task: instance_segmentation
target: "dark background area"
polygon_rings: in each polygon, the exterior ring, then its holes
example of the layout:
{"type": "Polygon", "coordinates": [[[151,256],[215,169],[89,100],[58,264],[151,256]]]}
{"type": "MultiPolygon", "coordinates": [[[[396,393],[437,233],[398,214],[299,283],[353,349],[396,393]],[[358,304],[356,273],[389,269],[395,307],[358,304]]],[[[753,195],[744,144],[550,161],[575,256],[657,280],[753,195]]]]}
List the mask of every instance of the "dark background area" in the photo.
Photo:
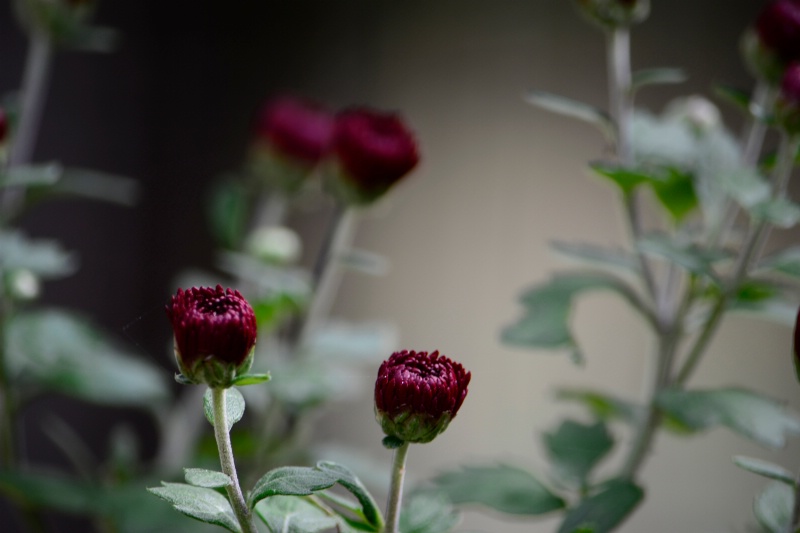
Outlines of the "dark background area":
{"type": "MultiPolygon", "coordinates": [[[[415,28],[467,26],[483,42],[493,39],[524,57],[522,62],[530,67],[527,84],[538,85],[538,71],[559,79],[562,87],[545,87],[558,92],[571,92],[600,105],[606,97],[600,35],[588,29],[561,0],[447,0],[441,1],[307,0],[222,2],[177,0],[121,0],[99,2],[96,23],[119,30],[123,40],[111,55],[61,50],[56,56],[35,159],[100,170],[137,179],[141,187],[141,202],[133,209],[85,201],[60,201],[41,205],[24,218],[21,225],[32,236],[54,238],[81,256],[77,275],[44,285],[43,304],[79,309],[145,357],[158,361],[168,373],[173,369],[167,347],[170,333],[161,308],[174,290],[172,279],[186,267],[211,267],[214,247],[208,231],[203,208],[209,183],[221,173],[237,168],[246,153],[253,115],[267,96],[287,90],[325,101],[333,107],[364,103],[392,109],[402,107],[403,100],[384,88],[385,72],[407,68],[402,57],[392,56],[397,64],[387,64],[382,48],[383,35],[402,32],[410,47],[417,47],[415,28]]],[[[653,18],[635,33],[634,65],[686,66],[693,77],[683,92],[706,91],[717,80],[749,87],[750,80],[732,46],[763,3],[755,1],[701,2],[689,0],[654,0],[653,18]]],[[[62,465],[58,452],[38,435],[37,421],[49,411],[67,419],[95,445],[97,454],[105,453],[108,427],[123,416],[135,423],[151,454],[155,430],[142,414],[51,398],[34,403],[26,414],[27,454],[32,463],[62,465]]],[[[22,71],[27,41],[6,2],[0,10],[0,94],[17,90],[22,71]]],[[[438,77],[449,65],[432,63],[427,71],[408,71],[407,86],[425,103],[413,109],[419,118],[435,124],[437,109],[454,109],[436,102],[458,100],[459,94],[442,94],[438,77]]],[[[492,76],[491,65],[504,59],[471,43],[433,42],[450,51],[448,64],[457,64],[466,78],[492,76]]],[[[671,94],[654,88],[642,103],[660,107],[671,94]]],[[[502,98],[516,98],[527,87],[510,84],[502,98]]],[[[82,526],[67,520],[60,531],[79,531],[82,526]]],[[[7,532],[3,508],[0,501],[0,529],[7,532]]],[[[313,226],[300,228],[313,235],[313,226]]],[[[487,95],[487,107],[496,95],[487,95]]]]}

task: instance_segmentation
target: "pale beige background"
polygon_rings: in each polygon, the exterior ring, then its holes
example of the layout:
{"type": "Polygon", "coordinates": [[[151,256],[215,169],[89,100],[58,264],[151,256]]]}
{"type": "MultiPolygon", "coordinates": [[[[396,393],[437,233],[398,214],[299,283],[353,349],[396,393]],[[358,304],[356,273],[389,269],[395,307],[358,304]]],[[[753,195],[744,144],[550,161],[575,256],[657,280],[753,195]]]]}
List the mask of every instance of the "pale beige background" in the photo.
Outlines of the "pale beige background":
{"type": "MultiPolygon", "coordinates": [[[[543,88],[602,105],[606,96],[601,35],[578,19],[567,2],[425,2],[387,8],[372,44],[374,85],[368,90],[376,104],[401,109],[418,133],[424,159],[419,171],[398,189],[390,204],[375,210],[359,229],[357,245],[387,255],[393,268],[385,278],[348,276],[335,312],[352,319],[390,318],[399,326],[402,348],[440,351],[460,361],[474,373],[469,396],[451,428],[433,444],[411,448],[410,467],[416,479],[424,479],[441,470],[464,464],[504,461],[545,472],[539,434],[563,416],[579,412],[553,401],[552,392],[562,384],[605,388],[629,398],[640,398],[643,363],[651,342],[640,322],[613,295],[594,295],[581,299],[573,323],[589,360],[585,368],[572,366],[565,354],[511,349],[498,342],[500,329],[518,317],[521,310],[515,300],[520,291],[567,264],[548,251],[550,239],[613,244],[624,243],[625,233],[614,190],[585,174],[585,162],[601,155],[604,148],[600,135],[583,124],[552,116],[523,104],[521,94],[529,87],[543,88]]],[[[660,437],[643,474],[648,498],[642,509],[621,530],[627,533],[652,533],[742,531],[751,519],[750,504],[763,481],[732,466],[730,456],[742,453],[776,461],[793,470],[800,468],[800,442],[779,453],[763,449],[722,429],[694,438],[660,437]]],[[[656,2],[652,20],[634,34],[634,66],[686,66],[693,80],[684,87],[653,88],[643,101],[658,110],[671,96],[708,90],[713,81],[751,83],[738,58],[736,39],[761,2],[675,2],[656,2]]],[[[800,407],[800,387],[795,381],[790,360],[791,331],[783,327],[734,316],[726,320],[692,386],[743,384],[800,407]]],[[[367,396],[339,411],[343,427],[354,432],[347,440],[366,448],[368,455],[388,462],[390,454],[379,446],[380,434],[367,396]]],[[[461,529],[505,533],[554,530],[553,520],[516,520],[469,512],[461,529]]],[[[735,113],[730,115],[732,126],[740,126],[735,113]]]]}

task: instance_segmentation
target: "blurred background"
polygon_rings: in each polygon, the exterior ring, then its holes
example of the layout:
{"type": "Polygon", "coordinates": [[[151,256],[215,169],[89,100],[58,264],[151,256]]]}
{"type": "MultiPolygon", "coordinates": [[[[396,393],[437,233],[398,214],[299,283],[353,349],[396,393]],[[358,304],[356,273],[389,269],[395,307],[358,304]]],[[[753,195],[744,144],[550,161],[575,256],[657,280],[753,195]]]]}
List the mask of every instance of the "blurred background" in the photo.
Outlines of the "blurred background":
{"type": "MultiPolygon", "coordinates": [[[[254,114],[267,96],[288,91],[323,101],[334,108],[360,103],[400,111],[417,133],[423,160],[417,172],[362,218],[356,245],[388,257],[392,269],[382,278],[352,275],[345,278],[334,313],[353,319],[389,319],[398,326],[401,348],[443,351],[473,372],[469,397],[449,431],[430,445],[413,447],[409,458],[412,482],[463,464],[505,462],[533,469],[545,466],[538,435],[571,409],[552,400],[556,385],[591,385],[635,400],[642,394],[640,378],[650,339],[624,304],[604,293],[583,298],[572,321],[588,358],[585,368],[572,366],[566,354],[529,352],[500,345],[499,330],[519,316],[518,294],[565,264],[547,249],[551,239],[614,245],[627,239],[615,190],[586,173],[585,163],[604,154],[603,138],[590,127],[531,108],[521,100],[525,89],[540,88],[604,107],[606,88],[603,37],[562,0],[456,0],[420,1],[312,0],[241,2],[122,0],[100,2],[96,22],[121,31],[119,50],[107,55],[68,52],[57,55],[36,157],[133,177],[141,184],[141,204],[132,209],[87,202],[46,203],[24,219],[23,226],[32,236],[54,237],[81,255],[78,275],[45,285],[45,302],[83,310],[142,355],[173,371],[169,329],[162,310],[180,270],[213,264],[213,246],[204,215],[207,188],[215,177],[240,165],[247,150],[254,114]]],[[[734,453],[763,457],[795,470],[800,467],[800,442],[773,453],[722,430],[695,438],[660,436],[643,473],[648,500],[621,532],[743,531],[762,480],[731,465],[734,453]]],[[[645,89],[637,103],[658,112],[676,95],[709,94],[714,83],[723,82],[749,89],[753,84],[738,55],[738,38],[763,5],[761,1],[654,0],[651,18],[633,32],[633,67],[684,67],[691,78],[686,84],[645,89]]],[[[727,319],[692,385],[699,387],[744,384],[800,408],[800,393],[790,361],[791,330],[738,316],[727,319]]],[[[327,438],[353,445],[387,466],[391,454],[380,446],[381,432],[373,417],[370,385],[361,399],[331,410],[320,431],[327,438]]],[[[37,443],[37,418],[53,410],[96,438],[97,450],[105,449],[106,429],[120,411],[49,397],[26,412],[27,438],[37,443]]],[[[27,42],[6,4],[0,14],[0,92],[17,89],[27,42]]],[[[508,533],[553,530],[555,521],[520,521],[469,511],[463,529],[508,533]]],[[[319,219],[300,212],[290,222],[312,243],[319,241],[319,219]]],[[[123,414],[134,421],[144,440],[154,440],[155,430],[145,417],[133,411],[123,414]]],[[[59,461],[45,440],[30,448],[32,462],[59,461]]],[[[725,117],[734,132],[741,126],[740,116],[720,102],[725,117]]],[[[773,239],[797,240],[798,231],[773,233],[773,239]]]]}

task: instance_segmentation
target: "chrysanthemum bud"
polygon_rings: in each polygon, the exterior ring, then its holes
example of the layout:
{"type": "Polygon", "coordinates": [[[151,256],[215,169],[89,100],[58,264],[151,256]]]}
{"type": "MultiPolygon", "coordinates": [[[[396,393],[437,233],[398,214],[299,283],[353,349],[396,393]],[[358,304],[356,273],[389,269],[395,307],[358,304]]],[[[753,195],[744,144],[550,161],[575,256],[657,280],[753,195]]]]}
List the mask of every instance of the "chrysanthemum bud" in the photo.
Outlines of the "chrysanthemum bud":
{"type": "Polygon", "coordinates": [[[404,350],[393,354],[388,360],[383,362],[379,370],[375,386],[375,410],[376,418],[386,435],[406,442],[421,443],[429,442],[445,430],[460,408],[466,396],[471,375],[459,364],[436,352],[430,353],[404,350]]]}
{"type": "Polygon", "coordinates": [[[261,175],[270,183],[282,189],[290,191],[298,189],[313,168],[328,153],[335,119],[325,108],[314,102],[288,96],[283,96],[267,102],[262,109],[256,123],[254,149],[254,167],[257,173],[261,175]]]}
{"type": "Polygon", "coordinates": [[[229,387],[237,376],[245,374],[252,364],[253,350],[256,341],[257,331],[255,315],[251,306],[238,291],[222,288],[219,284],[216,288],[204,287],[178,290],[166,307],[166,311],[173,328],[176,361],[185,381],[193,383],[205,383],[212,387],[229,387]]]}
{"type": "Polygon", "coordinates": [[[337,115],[332,143],[337,167],[330,182],[334,194],[341,200],[349,204],[364,205],[372,202],[385,193],[417,165],[419,158],[416,142],[412,134],[398,115],[364,108],[355,108],[343,112],[337,115]]]}
{"type": "Polygon", "coordinates": [[[606,28],[627,27],[642,21],[649,15],[650,7],[650,0],[576,0],[580,11],[592,21],[606,28]]]}
{"type": "Polygon", "coordinates": [[[777,0],[766,5],[759,15],[754,25],[745,32],[742,42],[742,50],[745,61],[754,75],[775,84],[779,82],[786,64],[790,62],[800,60],[800,0],[777,0]]]}
{"type": "Polygon", "coordinates": [[[775,113],[778,124],[786,130],[790,135],[797,135],[800,131],[800,63],[792,63],[785,70],[781,83],[780,90],[775,106],[775,113]]]}

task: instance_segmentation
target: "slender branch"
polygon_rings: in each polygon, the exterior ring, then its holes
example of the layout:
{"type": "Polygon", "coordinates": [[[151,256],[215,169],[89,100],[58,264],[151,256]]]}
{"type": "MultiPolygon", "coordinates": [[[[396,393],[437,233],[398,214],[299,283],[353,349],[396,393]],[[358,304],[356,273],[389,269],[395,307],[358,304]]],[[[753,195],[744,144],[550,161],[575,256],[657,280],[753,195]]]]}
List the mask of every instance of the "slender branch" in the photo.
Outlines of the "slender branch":
{"type": "Polygon", "coordinates": [[[387,507],[386,528],[385,533],[399,533],[399,527],[400,511],[402,503],[402,498],[407,456],[410,443],[404,442],[400,447],[395,450],[392,472],[391,484],[388,498],[387,507]]]}
{"type": "Polygon", "coordinates": [[[258,533],[258,531],[249,508],[242,493],[235,466],[230,436],[228,430],[226,404],[226,389],[216,387],[212,389],[212,403],[214,418],[214,431],[219,454],[222,471],[231,478],[232,483],[226,487],[230,503],[244,533],[258,533]]]}

